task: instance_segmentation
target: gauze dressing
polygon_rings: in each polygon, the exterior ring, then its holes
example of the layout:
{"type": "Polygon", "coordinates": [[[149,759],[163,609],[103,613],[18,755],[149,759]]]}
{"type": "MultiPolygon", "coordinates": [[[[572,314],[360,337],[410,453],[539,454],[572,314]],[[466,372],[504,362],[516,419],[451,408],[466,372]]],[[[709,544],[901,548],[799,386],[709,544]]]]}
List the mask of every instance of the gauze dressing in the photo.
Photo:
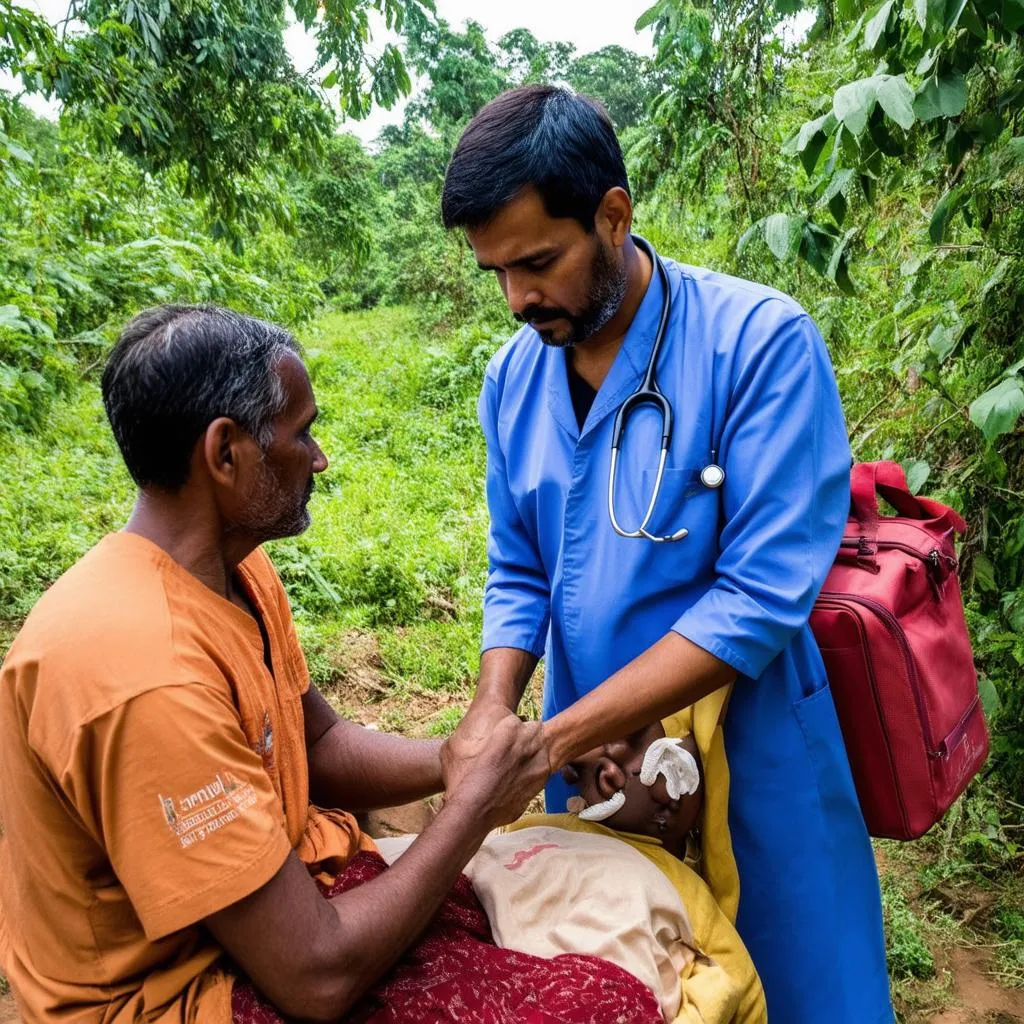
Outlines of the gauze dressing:
{"type": "Polygon", "coordinates": [[[664,737],[653,741],[647,749],[642,765],[640,775],[641,783],[649,787],[654,784],[659,774],[664,776],[669,797],[674,800],[697,791],[700,781],[699,768],[692,754],[682,746],[681,741],[675,738],[664,737]]]}
{"type": "Polygon", "coordinates": [[[604,802],[588,806],[579,812],[579,819],[585,821],[598,822],[608,819],[619,811],[624,806],[626,799],[624,791],[620,789],[604,802]]]}

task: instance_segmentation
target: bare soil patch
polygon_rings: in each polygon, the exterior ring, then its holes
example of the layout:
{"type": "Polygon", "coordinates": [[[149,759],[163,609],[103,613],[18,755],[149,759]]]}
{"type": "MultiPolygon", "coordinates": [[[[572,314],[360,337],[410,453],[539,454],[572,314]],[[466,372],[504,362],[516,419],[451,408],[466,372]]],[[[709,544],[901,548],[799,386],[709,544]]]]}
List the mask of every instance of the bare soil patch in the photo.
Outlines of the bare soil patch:
{"type": "Polygon", "coordinates": [[[0,1024],[14,1024],[20,1020],[13,994],[9,992],[0,995],[0,1024]]]}
{"type": "Polygon", "coordinates": [[[412,736],[423,736],[429,722],[448,707],[468,708],[470,696],[441,690],[432,690],[396,685],[388,678],[375,634],[359,630],[351,630],[344,634],[332,653],[331,659],[335,674],[330,684],[323,688],[324,696],[346,717],[365,726],[412,736]]]}
{"type": "Polygon", "coordinates": [[[962,1005],[946,1010],[930,1019],[929,1024],[1017,1024],[1024,1021],[1024,991],[1001,988],[991,977],[992,958],[989,950],[969,947],[956,947],[950,951],[949,966],[953,976],[956,995],[962,1005]]]}

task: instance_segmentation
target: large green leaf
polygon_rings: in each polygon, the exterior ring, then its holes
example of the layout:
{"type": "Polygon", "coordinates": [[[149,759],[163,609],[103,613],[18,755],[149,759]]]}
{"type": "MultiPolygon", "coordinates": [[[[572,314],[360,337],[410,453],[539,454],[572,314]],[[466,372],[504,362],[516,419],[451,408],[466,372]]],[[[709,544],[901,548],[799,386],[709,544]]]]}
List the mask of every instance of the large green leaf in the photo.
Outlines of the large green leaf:
{"type": "Polygon", "coordinates": [[[943,27],[945,32],[949,32],[956,27],[967,4],[968,0],[946,0],[944,15],[944,23],[943,27]]]}
{"type": "Polygon", "coordinates": [[[843,294],[852,295],[856,294],[856,289],[849,274],[848,259],[849,248],[856,233],[856,228],[850,228],[834,246],[825,272],[827,277],[835,282],[843,294]]]}
{"type": "Polygon", "coordinates": [[[783,148],[784,152],[798,154],[808,176],[813,174],[821,153],[829,137],[835,129],[837,122],[835,115],[830,112],[814,120],[804,123],[797,134],[787,141],[783,148]]]}
{"type": "Polygon", "coordinates": [[[929,235],[934,244],[941,244],[945,239],[950,219],[967,200],[968,194],[961,188],[955,187],[943,195],[936,206],[929,227],[929,235]]]}
{"type": "Polygon", "coordinates": [[[978,681],[978,688],[983,710],[987,721],[991,724],[1002,708],[1002,702],[998,692],[992,680],[986,674],[980,674],[978,681]]]}
{"type": "Polygon", "coordinates": [[[992,441],[997,437],[1013,430],[1020,416],[1024,411],[1024,390],[1021,378],[1016,375],[1004,379],[974,400],[969,407],[969,415],[971,420],[982,432],[987,441],[992,441]]]}
{"type": "Polygon", "coordinates": [[[877,100],[878,77],[871,77],[846,84],[836,91],[833,100],[833,111],[837,119],[843,122],[852,134],[861,135],[867,126],[867,119],[877,100]]]}
{"type": "Polygon", "coordinates": [[[928,462],[923,460],[919,460],[912,462],[903,464],[906,476],[907,486],[911,493],[916,495],[920,493],[930,474],[931,468],[928,462]]]}
{"type": "Polygon", "coordinates": [[[1015,32],[1024,27],[1024,0],[1004,0],[1003,4],[1002,19],[1003,26],[1006,31],[1015,32]]]}
{"type": "Polygon", "coordinates": [[[896,76],[879,76],[877,88],[877,99],[885,113],[907,131],[913,125],[916,119],[913,107],[914,99],[914,93],[910,86],[902,75],[896,76]]]}
{"type": "Polygon", "coordinates": [[[955,117],[962,113],[966,105],[967,94],[965,77],[957,71],[948,75],[930,77],[920,86],[913,102],[914,113],[922,121],[932,120],[939,117],[955,117]]]}
{"type": "Polygon", "coordinates": [[[763,237],[763,222],[758,221],[748,227],[743,233],[737,243],[736,250],[737,256],[742,256],[747,247],[753,239],[759,235],[763,237]]]}
{"type": "Polygon", "coordinates": [[[657,21],[665,14],[667,5],[660,0],[643,12],[636,21],[634,28],[635,32],[640,32],[654,24],[657,21]]]}
{"type": "Polygon", "coordinates": [[[877,13],[868,21],[864,31],[864,48],[870,51],[874,51],[885,33],[893,11],[895,0],[887,0],[879,9],[877,13]]]}
{"type": "Polygon", "coordinates": [[[919,24],[927,35],[940,35],[949,31],[957,24],[968,0],[915,0],[915,13],[919,24]]]}
{"type": "Polygon", "coordinates": [[[822,197],[822,201],[827,204],[836,222],[841,225],[845,217],[847,206],[846,196],[857,173],[852,169],[846,168],[840,170],[833,175],[822,197]]]}
{"type": "Polygon", "coordinates": [[[955,327],[940,322],[932,330],[927,339],[927,344],[940,363],[948,357],[956,347],[959,337],[959,330],[955,327]]]}
{"type": "Polygon", "coordinates": [[[806,218],[777,213],[765,218],[763,222],[763,235],[766,243],[773,254],[779,260],[784,262],[794,259],[799,250],[802,230],[806,218]]]}
{"type": "Polygon", "coordinates": [[[22,318],[21,312],[18,305],[8,304],[0,306],[0,328],[4,328],[15,331],[25,333],[31,333],[31,326],[29,322],[22,318]]]}

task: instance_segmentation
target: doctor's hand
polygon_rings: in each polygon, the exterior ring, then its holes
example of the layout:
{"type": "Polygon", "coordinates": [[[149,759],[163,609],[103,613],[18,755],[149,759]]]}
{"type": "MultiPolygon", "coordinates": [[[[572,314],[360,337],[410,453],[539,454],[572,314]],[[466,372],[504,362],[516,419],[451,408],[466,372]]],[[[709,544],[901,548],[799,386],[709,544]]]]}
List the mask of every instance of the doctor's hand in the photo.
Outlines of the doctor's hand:
{"type": "Polygon", "coordinates": [[[508,709],[490,705],[470,712],[442,748],[442,764],[448,803],[464,803],[474,807],[477,815],[493,827],[512,821],[521,815],[530,801],[543,787],[549,775],[547,748],[543,724],[536,722],[524,722],[508,709]]]}

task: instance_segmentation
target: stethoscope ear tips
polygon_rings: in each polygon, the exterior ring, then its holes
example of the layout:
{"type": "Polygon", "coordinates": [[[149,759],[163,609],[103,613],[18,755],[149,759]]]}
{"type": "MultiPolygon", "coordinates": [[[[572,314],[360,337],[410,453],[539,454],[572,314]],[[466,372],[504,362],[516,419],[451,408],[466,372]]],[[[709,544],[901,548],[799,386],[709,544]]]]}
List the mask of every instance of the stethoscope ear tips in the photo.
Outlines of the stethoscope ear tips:
{"type": "Polygon", "coordinates": [[[717,489],[723,485],[725,478],[725,472],[723,468],[716,463],[711,463],[703,468],[700,474],[701,483],[708,489],[717,489]]]}

